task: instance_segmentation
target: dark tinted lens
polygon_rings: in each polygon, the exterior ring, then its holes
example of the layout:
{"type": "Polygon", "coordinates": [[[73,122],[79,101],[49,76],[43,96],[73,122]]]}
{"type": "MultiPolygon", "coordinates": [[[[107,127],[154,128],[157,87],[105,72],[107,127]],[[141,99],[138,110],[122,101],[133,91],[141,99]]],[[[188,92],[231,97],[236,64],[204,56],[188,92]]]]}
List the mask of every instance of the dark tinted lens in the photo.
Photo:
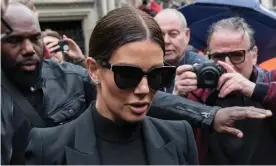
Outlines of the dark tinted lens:
{"type": "Polygon", "coordinates": [[[225,57],[228,55],[224,53],[214,53],[216,54],[211,54],[210,53],[209,58],[215,61],[225,61],[225,57]]]}
{"type": "Polygon", "coordinates": [[[113,65],[112,70],[114,73],[114,79],[117,86],[119,88],[123,90],[136,87],[140,82],[143,76],[144,76],[143,72],[140,68],[136,67],[128,66],[114,66],[113,65]]]}
{"type": "Polygon", "coordinates": [[[148,79],[149,85],[151,89],[156,90],[160,89],[161,88],[169,86],[172,80],[174,79],[175,75],[176,68],[172,66],[165,66],[161,67],[158,67],[153,69],[149,72],[148,79]]]}
{"type": "Polygon", "coordinates": [[[245,51],[241,51],[243,50],[239,51],[236,51],[229,53],[229,57],[231,62],[234,64],[238,64],[244,62],[245,55],[245,51]]]}

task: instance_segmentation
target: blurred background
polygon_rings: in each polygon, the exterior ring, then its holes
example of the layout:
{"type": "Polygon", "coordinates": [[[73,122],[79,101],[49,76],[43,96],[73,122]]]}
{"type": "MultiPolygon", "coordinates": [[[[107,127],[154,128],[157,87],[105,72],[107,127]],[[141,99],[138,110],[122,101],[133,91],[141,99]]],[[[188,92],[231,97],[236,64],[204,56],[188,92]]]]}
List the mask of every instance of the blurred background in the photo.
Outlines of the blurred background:
{"type": "MultiPolygon", "coordinates": [[[[142,4],[142,0],[33,0],[37,9],[39,13],[39,18],[42,30],[49,29],[55,30],[61,34],[65,34],[69,36],[75,40],[80,47],[84,53],[88,54],[88,49],[89,37],[97,21],[109,11],[119,7],[126,6],[131,6],[138,7],[142,4]]],[[[176,8],[193,2],[193,0],[156,0],[157,3],[163,8],[173,7],[176,8]]],[[[276,11],[276,0],[260,0],[264,7],[276,11]]]]}

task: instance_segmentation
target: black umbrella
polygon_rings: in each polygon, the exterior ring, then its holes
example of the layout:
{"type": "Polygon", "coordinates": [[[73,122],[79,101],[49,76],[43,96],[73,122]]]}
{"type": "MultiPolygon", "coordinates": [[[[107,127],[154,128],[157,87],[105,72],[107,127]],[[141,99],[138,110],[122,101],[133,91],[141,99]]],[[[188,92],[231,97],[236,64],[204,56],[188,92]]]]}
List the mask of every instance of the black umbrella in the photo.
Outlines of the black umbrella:
{"type": "Polygon", "coordinates": [[[191,39],[190,44],[196,48],[201,50],[205,50],[206,46],[207,36],[207,31],[211,24],[223,19],[235,16],[243,17],[247,22],[253,28],[255,32],[255,39],[259,50],[259,54],[258,63],[260,63],[270,59],[276,56],[276,13],[268,10],[261,5],[258,0],[196,0],[195,3],[185,6],[178,10],[186,17],[188,25],[191,30],[191,39]]]}

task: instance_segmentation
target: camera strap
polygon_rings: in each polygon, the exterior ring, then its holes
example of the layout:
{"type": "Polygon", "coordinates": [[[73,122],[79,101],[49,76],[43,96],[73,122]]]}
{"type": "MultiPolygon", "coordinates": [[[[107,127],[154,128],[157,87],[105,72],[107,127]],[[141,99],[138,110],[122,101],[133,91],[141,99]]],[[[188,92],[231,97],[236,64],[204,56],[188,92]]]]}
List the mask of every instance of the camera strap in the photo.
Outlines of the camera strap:
{"type": "Polygon", "coordinates": [[[30,103],[23,95],[18,89],[18,88],[13,85],[8,79],[3,72],[1,72],[1,76],[2,80],[1,86],[10,94],[13,99],[21,109],[26,116],[29,121],[30,119],[31,124],[36,127],[47,127],[46,123],[36,111],[30,103]]]}

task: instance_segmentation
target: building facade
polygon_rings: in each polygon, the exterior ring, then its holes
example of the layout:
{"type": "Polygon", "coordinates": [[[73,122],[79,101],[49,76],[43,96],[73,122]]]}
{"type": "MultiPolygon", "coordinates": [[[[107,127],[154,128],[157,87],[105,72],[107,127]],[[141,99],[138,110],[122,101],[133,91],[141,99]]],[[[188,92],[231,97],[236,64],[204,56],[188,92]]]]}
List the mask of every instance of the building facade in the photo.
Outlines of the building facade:
{"type": "Polygon", "coordinates": [[[118,7],[125,5],[130,5],[136,1],[130,0],[125,0],[125,2],[121,0],[34,0],[37,9],[39,13],[39,19],[41,26],[42,30],[49,29],[55,30],[61,34],[65,34],[69,37],[74,39],[81,48],[86,55],[88,54],[89,37],[98,20],[108,12],[118,7]]]}
{"type": "MultiPolygon", "coordinates": [[[[39,13],[39,18],[42,30],[49,29],[55,30],[62,34],[66,34],[67,36],[74,39],[82,49],[84,53],[88,54],[88,50],[89,38],[91,34],[94,27],[99,19],[110,11],[116,8],[124,6],[133,6],[137,7],[141,4],[141,0],[34,0],[37,9],[39,13]]],[[[275,8],[276,4],[276,0],[261,0],[261,3],[266,7],[271,9],[275,8]]],[[[192,3],[194,0],[163,0],[164,2],[169,1],[180,4],[184,2],[187,3],[192,3]]]]}

